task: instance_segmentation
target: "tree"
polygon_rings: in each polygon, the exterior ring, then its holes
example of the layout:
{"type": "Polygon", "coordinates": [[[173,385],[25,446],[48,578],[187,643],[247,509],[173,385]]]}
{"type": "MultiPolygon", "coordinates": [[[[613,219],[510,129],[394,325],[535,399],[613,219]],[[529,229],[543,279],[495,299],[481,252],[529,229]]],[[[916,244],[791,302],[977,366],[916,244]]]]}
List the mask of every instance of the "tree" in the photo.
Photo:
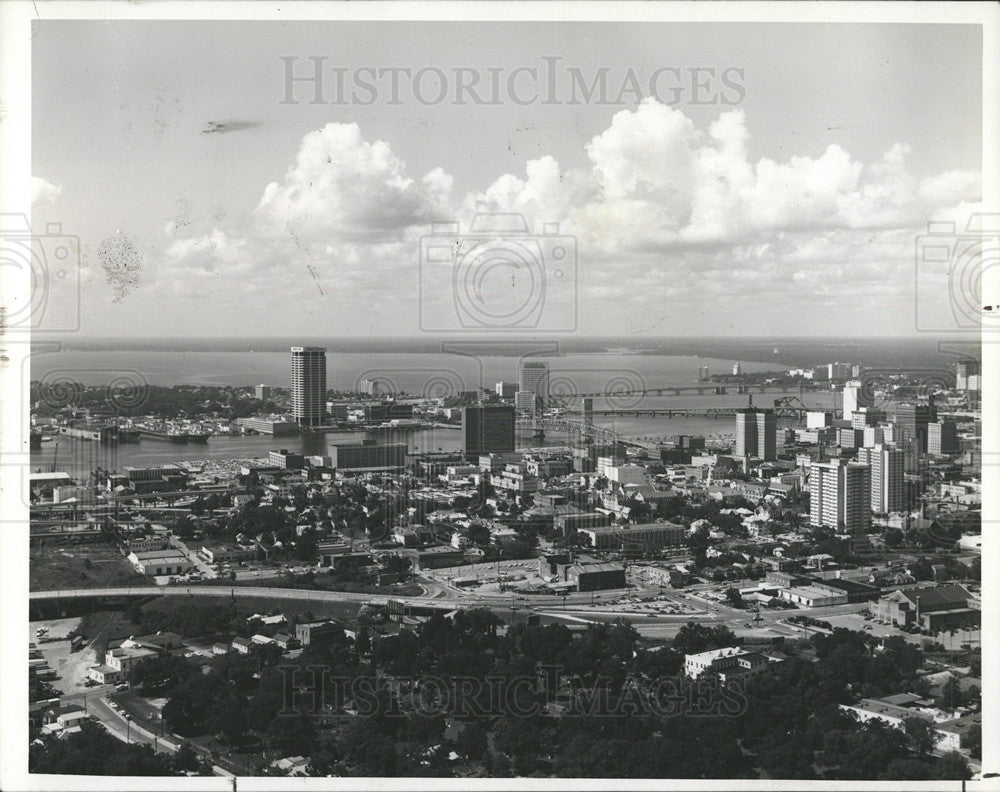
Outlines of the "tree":
{"type": "Polygon", "coordinates": [[[479,545],[484,545],[490,543],[490,533],[486,525],[478,523],[472,523],[467,530],[467,537],[472,544],[479,545]]]}
{"type": "Polygon", "coordinates": [[[722,625],[715,626],[710,628],[703,624],[688,622],[678,632],[673,641],[673,649],[682,655],[695,654],[713,649],[736,645],[736,636],[730,629],[722,625]]]}
{"type": "Polygon", "coordinates": [[[969,780],[972,776],[969,766],[965,758],[958,753],[953,751],[946,754],[940,758],[933,768],[931,779],[952,780],[969,780]]]}
{"type": "Polygon", "coordinates": [[[278,749],[287,755],[310,755],[315,744],[316,730],[313,720],[305,714],[299,714],[294,716],[279,715],[273,719],[267,729],[266,740],[269,745],[278,749]]]}
{"type": "Polygon", "coordinates": [[[197,674],[199,668],[183,657],[171,655],[159,655],[144,659],[132,667],[127,674],[127,681],[134,687],[142,688],[145,692],[156,691],[168,691],[183,681],[197,674]]]}
{"type": "Polygon", "coordinates": [[[929,755],[933,751],[936,741],[932,725],[927,720],[917,717],[909,717],[904,719],[904,730],[910,747],[918,757],[929,755]]]}
{"type": "Polygon", "coordinates": [[[946,710],[953,710],[962,705],[964,701],[964,695],[961,689],[961,686],[957,678],[953,676],[949,676],[948,680],[944,683],[941,693],[935,700],[936,705],[940,708],[946,710]]]}
{"type": "Polygon", "coordinates": [[[355,644],[355,648],[359,655],[367,655],[371,650],[371,646],[372,644],[369,631],[367,627],[362,625],[357,633],[355,644]]]}
{"type": "Polygon", "coordinates": [[[735,608],[741,608],[745,607],[745,603],[738,589],[731,587],[725,591],[725,596],[730,605],[735,608]]]}
{"type": "Polygon", "coordinates": [[[455,740],[455,751],[469,760],[477,761],[483,758],[487,745],[487,733],[485,728],[478,722],[466,724],[455,740]]]}
{"type": "Polygon", "coordinates": [[[199,771],[201,768],[201,763],[196,753],[191,747],[189,743],[185,742],[180,747],[174,755],[174,765],[176,769],[182,772],[189,771],[199,771]]]}

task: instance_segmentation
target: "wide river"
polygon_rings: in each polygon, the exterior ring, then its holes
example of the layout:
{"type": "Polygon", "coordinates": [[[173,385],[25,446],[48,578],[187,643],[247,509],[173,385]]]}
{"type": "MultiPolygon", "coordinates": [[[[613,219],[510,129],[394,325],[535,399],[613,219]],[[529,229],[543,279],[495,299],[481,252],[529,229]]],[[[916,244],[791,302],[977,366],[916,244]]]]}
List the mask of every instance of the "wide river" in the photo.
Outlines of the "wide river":
{"type": "MultiPolygon", "coordinates": [[[[207,444],[180,445],[151,440],[111,447],[63,437],[30,454],[32,470],[59,469],[80,476],[97,467],[119,471],[125,466],[228,458],[245,459],[263,457],[270,449],[285,448],[312,454],[324,453],[327,442],[360,442],[363,436],[385,442],[405,442],[412,451],[459,450],[461,439],[457,429],[431,429],[400,432],[344,432],[276,438],[268,436],[211,437],[207,444]]],[[[179,384],[289,386],[289,354],[269,352],[117,352],[68,351],[37,354],[32,357],[31,378],[52,381],[69,379],[96,386],[114,380],[169,386],[179,384]]],[[[338,353],[327,354],[328,388],[353,391],[361,379],[377,380],[409,393],[439,396],[482,387],[492,388],[498,380],[517,381],[519,357],[386,353],[338,353]]],[[[550,389],[558,394],[591,393],[696,384],[700,365],[708,366],[710,373],[730,373],[734,362],[708,358],[597,353],[544,358],[551,364],[550,389]]],[[[594,422],[634,438],[664,438],[674,434],[700,434],[723,440],[733,436],[733,418],[598,416],[594,422]]],[[[733,394],[715,396],[692,393],[678,396],[594,398],[594,409],[626,406],[715,408],[746,405],[746,397],[733,394]]],[[[564,433],[549,431],[543,441],[524,433],[519,438],[520,446],[561,445],[569,440],[564,433]]],[[[807,392],[803,400],[810,405],[833,406],[833,392],[807,392]]],[[[785,369],[779,364],[740,362],[745,372],[785,369]]],[[[756,394],[755,405],[770,406],[777,394],[756,394]]]]}

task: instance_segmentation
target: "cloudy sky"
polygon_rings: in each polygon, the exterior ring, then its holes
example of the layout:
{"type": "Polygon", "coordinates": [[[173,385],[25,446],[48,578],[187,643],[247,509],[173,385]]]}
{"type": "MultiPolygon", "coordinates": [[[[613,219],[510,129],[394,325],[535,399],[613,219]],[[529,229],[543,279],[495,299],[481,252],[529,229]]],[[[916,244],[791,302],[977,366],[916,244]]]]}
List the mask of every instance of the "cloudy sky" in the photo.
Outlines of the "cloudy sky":
{"type": "Polygon", "coordinates": [[[422,23],[229,23],[45,22],[33,39],[33,224],[37,233],[52,221],[81,239],[81,333],[91,336],[399,335],[517,321],[517,326],[594,335],[902,335],[915,333],[915,313],[946,310],[944,276],[919,272],[936,306],[914,300],[915,240],[931,219],[965,219],[981,199],[981,33],[978,27],[929,25],[422,23]],[[520,213],[537,239],[499,237],[498,249],[451,235],[440,249],[427,241],[434,221],[459,221],[464,235],[475,214],[520,213]],[[523,270],[488,266],[508,244],[534,258],[523,270]],[[482,280],[454,280],[456,266],[479,262],[482,280]],[[318,64],[324,83],[286,83],[286,71],[307,76],[318,64]]]}

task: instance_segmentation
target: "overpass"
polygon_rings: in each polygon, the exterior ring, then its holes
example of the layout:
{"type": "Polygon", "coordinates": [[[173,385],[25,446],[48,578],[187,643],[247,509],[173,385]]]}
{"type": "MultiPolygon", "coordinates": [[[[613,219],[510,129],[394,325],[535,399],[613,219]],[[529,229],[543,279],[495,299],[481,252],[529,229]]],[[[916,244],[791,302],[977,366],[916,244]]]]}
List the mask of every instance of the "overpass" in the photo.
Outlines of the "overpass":
{"type": "Polygon", "coordinates": [[[29,606],[34,620],[36,613],[61,612],[70,603],[95,605],[102,601],[125,601],[157,598],[164,596],[182,597],[191,596],[226,598],[266,598],[276,600],[302,600],[320,602],[352,602],[361,605],[386,606],[390,600],[405,601],[409,605],[426,606],[509,608],[515,601],[521,609],[536,605],[551,607],[555,603],[564,604],[568,601],[591,602],[591,592],[571,594],[567,596],[542,594],[526,596],[507,593],[489,594],[439,591],[437,595],[405,596],[396,594],[382,595],[309,589],[277,588],[260,586],[214,585],[190,586],[170,585],[71,589],[47,591],[33,591],[29,593],[29,606]]]}

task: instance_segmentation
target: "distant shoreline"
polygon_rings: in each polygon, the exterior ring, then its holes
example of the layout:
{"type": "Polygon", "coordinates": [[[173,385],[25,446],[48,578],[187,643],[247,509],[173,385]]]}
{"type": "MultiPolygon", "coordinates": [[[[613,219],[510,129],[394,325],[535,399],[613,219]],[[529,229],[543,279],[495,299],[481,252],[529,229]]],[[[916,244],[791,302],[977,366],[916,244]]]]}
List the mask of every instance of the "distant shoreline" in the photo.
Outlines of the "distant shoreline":
{"type": "Polygon", "coordinates": [[[904,366],[930,362],[941,364],[954,363],[964,355],[979,356],[979,343],[973,339],[963,338],[945,344],[937,337],[899,338],[848,338],[826,337],[759,338],[717,337],[668,339],[624,337],[538,339],[527,336],[502,339],[477,337],[361,338],[301,337],[237,338],[84,338],[73,336],[38,340],[37,352],[54,351],[51,341],[63,352],[116,352],[183,353],[215,352],[238,353],[284,353],[293,345],[322,345],[332,353],[471,354],[480,357],[521,357],[529,354],[544,358],[558,357],[565,354],[602,354],[697,357],[760,363],[773,363],[780,367],[800,367],[838,361],[874,365],[904,366]]]}

